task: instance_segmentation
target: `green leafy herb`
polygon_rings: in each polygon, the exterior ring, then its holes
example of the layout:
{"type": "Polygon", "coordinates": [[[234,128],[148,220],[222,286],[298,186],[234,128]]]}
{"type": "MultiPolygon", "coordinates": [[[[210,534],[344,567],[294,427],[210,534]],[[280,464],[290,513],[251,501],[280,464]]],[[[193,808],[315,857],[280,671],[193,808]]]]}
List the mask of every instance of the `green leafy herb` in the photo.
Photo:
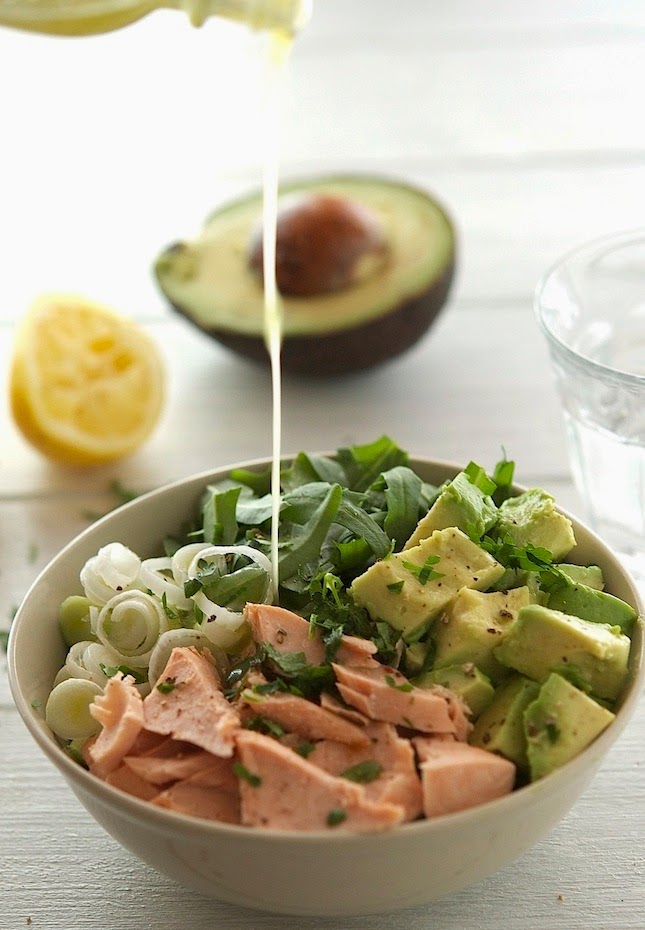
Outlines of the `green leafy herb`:
{"type": "Polygon", "coordinates": [[[327,825],[331,827],[336,826],[344,822],[347,818],[347,812],[340,808],[332,808],[327,815],[326,821],[327,825]]]}
{"type": "Polygon", "coordinates": [[[311,742],[304,742],[295,747],[295,751],[305,759],[312,753],[315,748],[315,744],[311,742]]]}
{"type": "Polygon", "coordinates": [[[385,499],[387,507],[383,527],[388,537],[395,541],[395,550],[401,549],[412,534],[417,524],[419,517],[422,482],[419,476],[407,466],[398,466],[383,473],[382,477],[385,484],[385,499]]]}
{"type": "Polygon", "coordinates": [[[262,783],[262,778],[256,774],[249,771],[248,768],[241,763],[235,762],[232,767],[234,773],[240,778],[244,780],[253,787],[259,787],[262,783]]]}
{"type": "Polygon", "coordinates": [[[395,690],[403,692],[410,692],[414,690],[414,686],[409,682],[406,681],[400,684],[397,683],[395,678],[391,675],[386,675],[385,678],[387,685],[395,690]]]}
{"type": "Polygon", "coordinates": [[[425,585],[429,581],[438,579],[444,577],[444,574],[434,570],[432,566],[436,564],[440,561],[440,557],[435,555],[429,555],[421,566],[406,560],[402,561],[403,566],[415,576],[421,585],[425,585]]]}
{"type": "Polygon", "coordinates": [[[37,699],[36,699],[31,702],[31,706],[35,709],[39,709],[42,705],[42,701],[37,699]]]}
{"type": "Polygon", "coordinates": [[[163,609],[168,619],[175,620],[179,618],[179,613],[169,606],[167,602],[167,595],[165,590],[162,595],[161,601],[163,609]]]}
{"type": "Polygon", "coordinates": [[[174,678],[168,678],[164,680],[157,683],[156,687],[161,693],[166,694],[171,692],[178,686],[174,678]]]}
{"type": "Polygon", "coordinates": [[[203,506],[203,525],[204,541],[211,545],[230,545],[235,543],[238,535],[238,525],[236,517],[236,509],[241,490],[239,486],[230,488],[222,492],[209,488],[203,506]]]}
{"type": "Polygon", "coordinates": [[[496,489],[492,496],[495,503],[498,507],[505,500],[512,495],[512,488],[515,465],[514,461],[507,460],[505,451],[503,449],[504,458],[496,464],[493,473],[493,480],[496,485],[496,489]]]}
{"type": "Polygon", "coordinates": [[[249,719],[246,724],[246,728],[256,731],[278,738],[284,736],[285,732],[284,728],[277,722],[263,716],[259,715],[249,719]]]}
{"type": "Polygon", "coordinates": [[[387,589],[392,593],[396,594],[400,594],[404,586],[404,579],[387,585],[387,589]]]}
{"type": "Polygon", "coordinates": [[[361,783],[370,783],[379,777],[383,770],[382,765],[375,760],[365,760],[354,765],[340,773],[340,776],[354,782],[361,783]]]}
{"type": "Polygon", "coordinates": [[[144,684],[147,680],[147,676],[144,671],[134,669],[124,664],[117,666],[108,666],[100,662],[100,667],[104,674],[109,678],[113,677],[119,672],[126,676],[131,676],[134,680],[136,684],[144,684]]]}
{"type": "Polygon", "coordinates": [[[561,732],[559,728],[554,720],[547,720],[545,723],[544,728],[548,738],[551,743],[555,743],[560,738],[561,732]]]}

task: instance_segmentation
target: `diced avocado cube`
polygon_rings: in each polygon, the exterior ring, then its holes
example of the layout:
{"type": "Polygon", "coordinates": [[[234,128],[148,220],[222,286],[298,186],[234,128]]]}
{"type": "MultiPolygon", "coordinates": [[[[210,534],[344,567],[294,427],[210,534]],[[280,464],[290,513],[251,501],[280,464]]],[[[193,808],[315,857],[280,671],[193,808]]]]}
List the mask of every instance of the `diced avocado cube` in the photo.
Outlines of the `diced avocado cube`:
{"type": "Polygon", "coordinates": [[[473,535],[480,538],[487,530],[493,526],[497,518],[497,508],[490,496],[484,493],[471,481],[466,472],[462,471],[450,482],[442,488],[439,495],[426,515],[421,519],[404,548],[412,548],[431,535],[435,530],[450,527],[457,527],[469,536],[473,535]]]}
{"type": "Polygon", "coordinates": [[[413,679],[413,684],[422,688],[428,688],[437,685],[441,685],[459,696],[467,705],[471,713],[471,719],[475,720],[492,701],[495,691],[490,679],[471,663],[464,664],[428,671],[413,679]]]}
{"type": "Polygon", "coordinates": [[[428,641],[410,643],[404,647],[403,662],[406,674],[409,678],[421,674],[428,661],[428,653],[431,645],[428,641]]]}
{"type": "Polygon", "coordinates": [[[528,768],[527,745],[524,727],[524,710],[535,698],[539,692],[539,685],[525,676],[515,675],[496,690],[492,701],[479,717],[469,738],[469,743],[502,755],[512,761],[520,768],[525,770],[528,768]]]}
{"type": "Polygon", "coordinates": [[[601,592],[604,588],[604,578],[602,570],[598,565],[583,566],[571,563],[558,563],[555,567],[567,577],[572,582],[576,584],[584,584],[601,592]]]}
{"type": "Polygon", "coordinates": [[[486,593],[466,588],[459,591],[434,626],[433,633],[435,648],[434,668],[438,668],[472,662],[496,684],[508,676],[508,669],[497,660],[493,651],[502,643],[517,618],[519,609],[530,602],[529,589],[525,586],[505,591],[486,593]]]}
{"type": "Polygon", "coordinates": [[[417,546],[391,555],[377,562],[354,580],[349,590],[355,603],[367,609],[372,618],[386,621],[394,628],[401,631],[406,643],[419,640],[431,623],[447,606],[459,590],[464,587],[486,589],[504,572],[503,566],[459,529],[451,527],[436,531],[417,546]]]}
{"type": "Polygon", "coordinates": [[[626,678],[630,641],[617,627],[589,621],[538,604],[531,604],[520,609],[516,622],[502,643],[495,651],[496,658],[502,663],[539,682],[544,682],[551,672],[555,671],[580,684],[596,696],[613,700],[620,694],[626,678]]]}
{"type": "Polygon", "coordinates": [[[548,549],[554,561],[563,559],[575,545],[575,538],[570,520],[556,510],[554,498],[542,489],[535,488],[506,500],[501,504],[495,531],[501,539],[510,538],[515,545],[521,547],[529,545],[548,549]]]}
{"type": "Polygon", "coordinates": [[[540,689],[538,696],[529,704],[524,713],[524,726],[527,742],[527,754],[532,781],[544,776],[573,758],[594,740],[612,721],[615,715],[557,673],[552,673],[540,689]]]}
{"type": "Polygon", "coordinates": [[[546,603],[548,607],[573,615],[592,622],[601,623],[619,627],[625,634],[630,635],[632,629],[638,613],[626,602],[608,593],[580,583],[573,583],[568,585],[556,586],[550,592],[546,603]]]}

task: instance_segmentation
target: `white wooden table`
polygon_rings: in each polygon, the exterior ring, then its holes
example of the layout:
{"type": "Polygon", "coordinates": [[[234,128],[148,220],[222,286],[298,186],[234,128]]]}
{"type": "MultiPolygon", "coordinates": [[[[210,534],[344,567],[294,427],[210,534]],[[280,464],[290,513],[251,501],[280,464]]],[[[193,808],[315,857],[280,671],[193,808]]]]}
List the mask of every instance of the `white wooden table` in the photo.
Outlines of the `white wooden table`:
{"type": "MultiPolygon", "coordinates": [[[[454,216],[460,239],[459,274],[448,306],[431,334],[400,360],[371,373],[330,383],[287,381],[284,400],[284,450],[331,448],[389,433],[412,452],[493,466],[503,447],[517,462],[517,480],[547,487],[564,506],[580,509],[570,479],[559,412],[545,351],[531,314],[532,291],[540,274],[562,251],[589,237],[643,224],[645,208],[645,9],[639,0],[546,0],[542,3],[405,0],[318,0],[315,17],[294,51],[284,142],[284,175],[355,170],[387,173],[435,190],[454,216]]],[[[241,28],[214,22],[196,33],[176,13],[160,13],[123,32],[83,41],[52,40],[0,30],[0,257],[0,370],[5,377],[14,322],[38,292],[69,289],[106,302],[146,323],[167,361],[169,394],[163,422],[151,441],[131,460],[89,473],[53,467],[25,444],[10,420],[4,396],[0,410],[0,627],[7,627],[13,609],[40,568],[86,523],[86,511],[104,511],[115,503],[112,482],[140,491],[175,477],[270,452],[270,400],[268,374],[207,341],[168,311],[152,283],[149,266],[162,245],[193,233],[211,208],[231,193],[257,185],[261,162],[256,44],[241,28]]],[[[316,920],[257,914],[198,898],[133,859],[91,820],[32,742],[13,707],[3,664],[0,680],[0,930],[63,930],[147,928],[252,930],[319,928],[398,930],[520,930],[645,930],[645,706],[641,708],[587,792],[564,822],[521,860],[479,885],[427,908],[364,919],[316,920]]]]}

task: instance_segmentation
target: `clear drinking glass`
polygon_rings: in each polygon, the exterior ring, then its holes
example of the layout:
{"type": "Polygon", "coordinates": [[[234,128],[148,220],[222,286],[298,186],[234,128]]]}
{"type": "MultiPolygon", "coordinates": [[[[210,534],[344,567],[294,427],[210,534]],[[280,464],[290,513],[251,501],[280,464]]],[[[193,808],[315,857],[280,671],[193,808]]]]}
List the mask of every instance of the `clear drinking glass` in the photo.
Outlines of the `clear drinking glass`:
{"type": "Polygon", "coordinates": [[[619,554],[635,579],[645,583],[645,229],[607,237],[584,245],[566,255],[549,270],[538,285],[535,304],[537,318],[547,340],[563,411],[574,480],[587,508],[588,520],[597,533],[619,554]]]}

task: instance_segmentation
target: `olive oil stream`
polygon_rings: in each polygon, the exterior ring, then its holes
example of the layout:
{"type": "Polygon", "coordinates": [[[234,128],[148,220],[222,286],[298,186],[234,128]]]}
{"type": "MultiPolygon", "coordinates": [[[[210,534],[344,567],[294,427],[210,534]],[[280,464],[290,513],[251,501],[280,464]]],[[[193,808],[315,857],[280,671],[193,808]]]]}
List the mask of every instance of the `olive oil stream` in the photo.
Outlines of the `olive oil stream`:
{"type": "Polygon", "coordinates": [[[283,308],[276,281],[276,250],[278,210],[280,147],[280,105],[282,98],[282,86],[293,41],[291,36],[281,31],[272,31],[268,37],[268,91],[265,115],[263,197],[263,218],[264,336],[270,360],[272,391],[272,455],[271,478],[272,509],[271,530],[271,558],[274,601],[278,601],[279,569],[279,519],[281,498],[280,473],[282,434],[282,394],[281,353],[283,326],[283,308]]]}

